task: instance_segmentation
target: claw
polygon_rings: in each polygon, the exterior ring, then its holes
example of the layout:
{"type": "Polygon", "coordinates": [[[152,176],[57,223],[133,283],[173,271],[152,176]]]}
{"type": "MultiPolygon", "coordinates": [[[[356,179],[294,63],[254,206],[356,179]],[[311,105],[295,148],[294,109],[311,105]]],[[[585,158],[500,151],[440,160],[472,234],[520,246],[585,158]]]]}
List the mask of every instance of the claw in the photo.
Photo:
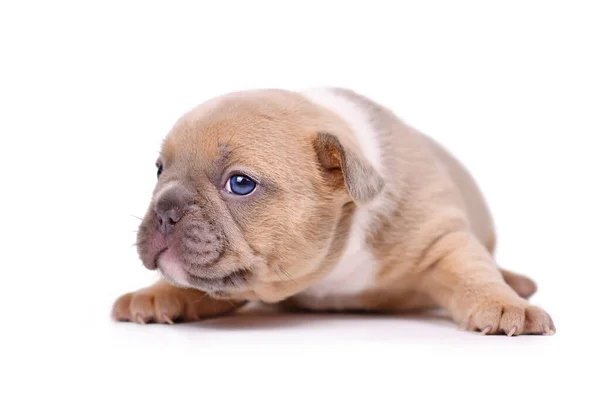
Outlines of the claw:
{"type": "Polygon", "coordinates": [[[492,328],[493,327],[488,325],[482,332],[483,335],[487,335],[492,329],[492,328]]]}
{"type": "Polygon", "coordinates": [[[163,313],[163,319],[170,325],[174,325],[174,323],[167,315],[163,313]]]}
{"type": "Polygon", "coordinates": [[[507,334],[509,337],[514,335],[516,333],[517,329],[516,325],[515,327],[514,325],[509,332],[507,334]]]}
{"type": "Polygon", "coordinates": [[[146,323],[144,319],[142,318],[141,314],[137,313],[139,314],[136,314],[136,321],[140,324],[145,325],[146,323]]]}

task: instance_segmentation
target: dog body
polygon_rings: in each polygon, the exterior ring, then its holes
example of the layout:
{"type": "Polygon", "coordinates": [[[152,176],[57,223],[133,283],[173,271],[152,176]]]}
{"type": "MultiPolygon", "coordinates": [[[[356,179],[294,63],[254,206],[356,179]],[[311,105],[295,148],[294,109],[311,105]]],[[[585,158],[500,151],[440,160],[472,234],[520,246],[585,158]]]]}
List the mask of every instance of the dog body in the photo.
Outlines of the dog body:
{"type": "Polygon", "coordinates": [[[317,89],[304,94],[312,101],[339,115],[351,128],[367,160],[385,180],[384,188],[377,198],[355,211],[344,253],[328,275],[294,299],[306,307],[320,309],[410,309],[432,306],[435,302],[418,291],[415,280],[419,274],[418,257],[427,246],[454,223],[449,217],[458,209],[469,221],[480,242],[493,244],[494,238],[491,219],[482,197],[467,171],[442,148],[429,138],[405,124],[391,112],[370,100],[347,90],[333,89],[317,89]],[[415,220],[411,215],[428,215],[431,221],[415,220]],[[466,206],[465,199],[471,200],[470,208],[466,206]],[[419,177],[417,183],[410,177],[419,177]],[[425,230],[430,225],[430,231],[425,230]]]}
{"type": "Polygon", "coordinates": [[[360,311],[399,311],[442,306],[466,329],[511,335],[552,333],[555,328],[550,316],[525,300],[537,290],[529,278],[499,269],[493,258],[495,239],[493,224],[486,202],[468,171],[439,144],[401,121],[391,110],[347,89],[320,88],[300,93],[281,90],[262,90],[233,93],[208,101],[185,115],[175,125],[164,144],[158,164],[161,173],[150,207],[140,227],[138,251],[146,267],[160,270],[165,279],[151,287],[122,296],[114,305],[114,317],[120,320],[171,322],[176,318],[186,321],[227,312],[251,300],[315,310],[360,311]],[[254,189],[243,196],[230,191],[237,181],[254,189]]]}

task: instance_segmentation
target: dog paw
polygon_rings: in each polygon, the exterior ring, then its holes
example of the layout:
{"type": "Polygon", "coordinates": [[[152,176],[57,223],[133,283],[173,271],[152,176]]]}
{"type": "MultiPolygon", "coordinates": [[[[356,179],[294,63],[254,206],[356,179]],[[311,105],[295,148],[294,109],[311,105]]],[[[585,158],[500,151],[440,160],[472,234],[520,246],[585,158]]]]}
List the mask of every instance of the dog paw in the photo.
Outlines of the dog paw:
{"type": "Polygon", "coordinates": [[[202,292],[192,289],[175,287],[165,283],[161,282],[135,292],[124,294],[115,301],[112,310],[113,319],[119,321],[129,321],[141,324],[152,323],[172,324],[180,322],[191,322],[223,314],[237,308],[239,304],[227,301],[212,299],[202,292]]]}
{"type": "Polygon", "coordinates": [[[545,311],[538,307],[531,305],[525,301],[513,301],[502,299],[487,299],[477,304],[460,325],[460,328],[464,330],[479,331],[486,335],[490,334],[504,334],[508,336],[527,335],[552,335],[557,331],[551,317],[545,311]]]}

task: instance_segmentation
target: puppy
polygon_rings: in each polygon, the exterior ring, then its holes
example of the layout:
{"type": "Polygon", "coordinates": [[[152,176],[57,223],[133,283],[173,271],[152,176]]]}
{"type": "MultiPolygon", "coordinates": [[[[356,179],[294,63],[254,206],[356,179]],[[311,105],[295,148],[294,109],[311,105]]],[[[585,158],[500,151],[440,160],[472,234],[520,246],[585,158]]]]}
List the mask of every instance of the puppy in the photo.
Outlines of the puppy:
{"type": "Polygon", "coordinates": [[[552,334],[556,330],[550,315],[526,301],[537,289],[531,279],[499,268],[494,260],[495,234],[487,204],[471,176],[454,157],[430,138],[402,122],[391,110],[353,91],[339,88],[321,88],[300,92],[280,90],[259,90],[231,93],[203,103],[178,120],[164,142],[156,164],[158,179],[150,204],[139,228],[137,249],[145,267],[161,272],[161,280],[149,287],[122,296],[114,302],[113,317],[121,321],[168,323],[190,321],[230,313],[250,300],[309,310],[326,311],[396,312],[441,307],[465,330],[481,331],[485,334],[552,334]]]}

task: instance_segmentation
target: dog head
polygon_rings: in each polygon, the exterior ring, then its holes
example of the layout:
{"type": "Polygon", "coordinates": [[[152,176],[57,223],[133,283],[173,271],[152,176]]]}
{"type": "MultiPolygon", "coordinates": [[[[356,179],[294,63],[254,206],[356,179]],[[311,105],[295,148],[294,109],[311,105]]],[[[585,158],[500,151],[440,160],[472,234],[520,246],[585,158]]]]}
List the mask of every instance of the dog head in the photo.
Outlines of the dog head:
{"type": "Polygon", "coordinates": [[[199,289],[216,298],[255,299],[274,302],[301,291],[322,273],[341,250],[353,209],[375,197],[382,189],[384,182],[362,155],[348,126],[335,115],[294,92],[273,90],[230,93],[209,101],[192,110],[179,119],[165,139],[156,165],[158,178],[149,206],[138,232],[138,253],[148,269],[158,269],[167,280],[177,285],[199,289]]]}

